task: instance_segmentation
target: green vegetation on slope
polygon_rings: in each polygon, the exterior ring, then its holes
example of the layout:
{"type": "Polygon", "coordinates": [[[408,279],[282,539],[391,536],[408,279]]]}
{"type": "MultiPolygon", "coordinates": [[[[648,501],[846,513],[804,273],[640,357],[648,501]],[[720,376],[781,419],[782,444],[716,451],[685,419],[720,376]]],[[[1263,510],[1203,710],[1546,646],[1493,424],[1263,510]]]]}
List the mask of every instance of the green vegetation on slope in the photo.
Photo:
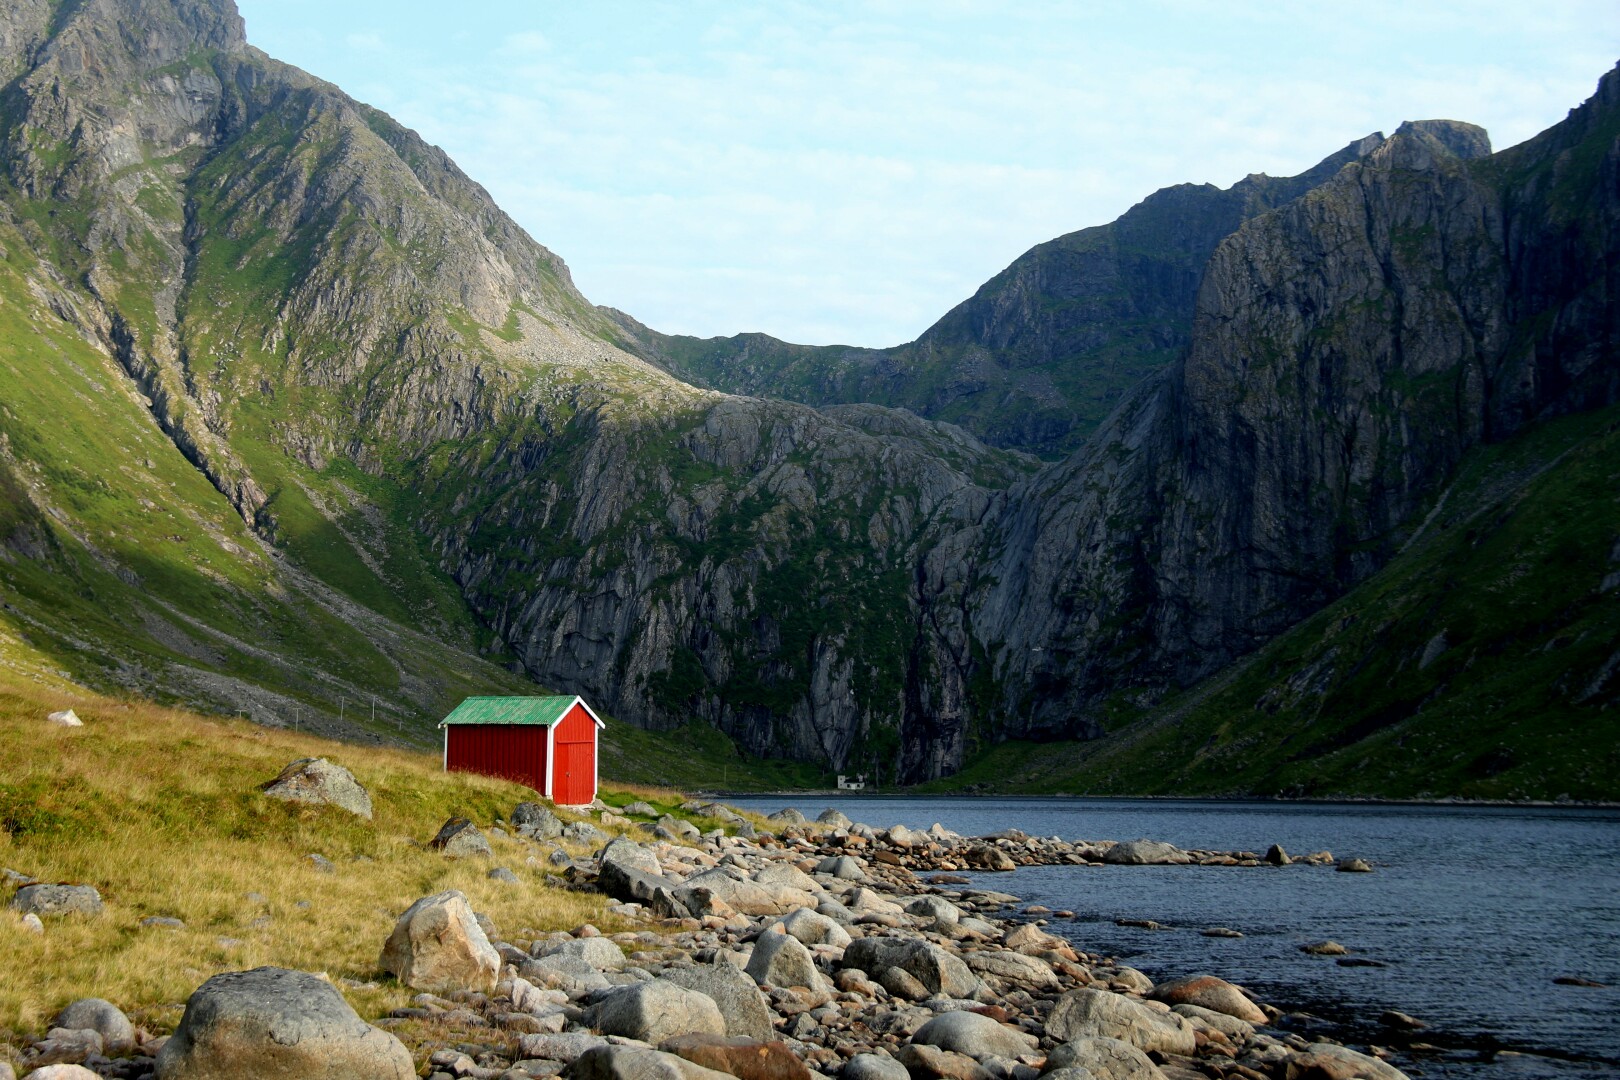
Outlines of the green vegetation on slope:
{"type": "Polygon", "coordinates": [[[444,774],[436,755],[350,745],[62,689],[51,690],[0,671],[0,863],[41,880],[92,883],[108,907],[97,919],[56,919],[47,935],[29,934],[16,916],[0,918],[0,948],[14,971],[30,975],[0,983],[0,1029],[38,1028],[67,1002],[90,995],[113,999],[160,1032],[179,1020],[178,1003],[211,974],[271,963],[350,980],[350,1000],[369,1016],[406,1003],[412,991],[389,980],[376,981],[377,954],[398,913],[420,896],[457,888],[510,935],[523,938],[589,921],[616,930],[601,896],[547,887],[543,871],[526,866],[527,849],[514,841],[493,835],[496,857],[524,879],[520,888],[489,880],[487,862],[450,860],[424,847],[448,818],[463,815],[487,827],[534,794],[518,785],[467,774],[444,774]],[[371,794],[375,820],[366,821],[334,808],[301,806],[268,799],[258,790],[290,761],[323,756],[350,769],[371,794]],[[85,720],[81,729],[45,723],[46,712],[69,706],[85,720]],[[179,930],[142,929],[138,921],[153,916],[182,919],[179,930]],[[336,873],[321,873],[308,857],[315,852],[337,864],[336,873]]]}
{"type": "Polygon", "coordinates": [[[1034,793],[1422,797],[1446,795],[1491,799],[1616,799],[1620,766],[1620,450],[1620,408],[1555,421],[1518,439],[1476,451],[1413,541],[1384,570],[1243,662],[1094,743],[1003,743],[928,790],[1014,790],[1034,793]]]}

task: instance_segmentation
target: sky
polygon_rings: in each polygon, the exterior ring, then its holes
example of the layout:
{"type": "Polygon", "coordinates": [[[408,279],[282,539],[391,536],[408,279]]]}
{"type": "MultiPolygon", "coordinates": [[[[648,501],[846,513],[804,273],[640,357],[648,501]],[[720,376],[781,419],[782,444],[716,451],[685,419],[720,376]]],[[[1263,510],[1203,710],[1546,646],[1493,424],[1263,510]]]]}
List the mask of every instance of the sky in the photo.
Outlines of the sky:
{"type": "Polygon", "coordinates": [[[238,0],[252,43],[386,111],[447,151],[529,233],[566,260],[583,294],[666,332],[712,336],[759,330],[798,343],[884,346],[909,341],[1033,244],[1114,218],[1154,190],[1183,181],[1227,186],[1252,172],[1294,175],[1356,138],[1410,119],[1449,118],[1482,124],[1500,150],[1558,122],[1620,57],[1620,6],[1613,0],[1371,0],[1350,4],[936,0],[731,0],[465,0],[238,0]]]}

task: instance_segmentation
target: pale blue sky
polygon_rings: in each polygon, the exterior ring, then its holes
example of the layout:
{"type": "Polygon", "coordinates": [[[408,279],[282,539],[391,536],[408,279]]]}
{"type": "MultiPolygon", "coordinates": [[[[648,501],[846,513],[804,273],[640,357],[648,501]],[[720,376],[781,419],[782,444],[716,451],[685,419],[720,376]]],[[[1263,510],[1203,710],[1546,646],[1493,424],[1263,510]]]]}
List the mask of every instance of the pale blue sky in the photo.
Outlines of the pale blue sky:
{"type": "Polygon", "coordinates": [[[403,0],[238,0],[253,43],[383,109],[443,147],[530,233],[567,260],[583,293],[664,331],[713,335],[758,330],[799,342],[887,345],[911,339],[1033,243],[1111,219],[1157,187],[1190,180],[1226,186],[1250,172],[1296,173],[1356,137],[1412,119],[1455,118],[1485,125],[1501,149],[1558,121],[1620,57],[1620,7],[1612,0],[1216,4],[1179,0],[1102,4],[962,0],[758,3],[495,0],[454,5],[403,0]]]}

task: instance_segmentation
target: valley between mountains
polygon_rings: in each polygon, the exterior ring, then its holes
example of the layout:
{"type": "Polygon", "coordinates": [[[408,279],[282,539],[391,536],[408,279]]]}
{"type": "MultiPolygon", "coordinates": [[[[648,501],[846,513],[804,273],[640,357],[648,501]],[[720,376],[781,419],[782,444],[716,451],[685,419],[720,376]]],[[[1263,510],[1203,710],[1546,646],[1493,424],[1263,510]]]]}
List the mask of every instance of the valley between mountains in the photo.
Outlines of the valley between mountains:
{"type": "Polygon", "coordinates": [[[464,694],[579,692],[613,720],[628,780],[797,784],[833,771],[876,772],[883,782],[1080,792],[1616,798],[1620,785],[1620,69],[1555,128],[1501,152],[1472,124],[1430,119],[1355,140],[1300,176],[1164,189],[1118,219],[1037,245],[910,344],[888,349],[800,347],[755,334],[708,341],[664,335],[580,295],[561,259],[523,232],[454,161],[388,116],[253,48],[231,0],[17,0],[0,13],[0,654],[15,677],[69,681],[358,738],[422,740],[464,694]],[[725,761],[725,773],[636,772],[725,761]]]}

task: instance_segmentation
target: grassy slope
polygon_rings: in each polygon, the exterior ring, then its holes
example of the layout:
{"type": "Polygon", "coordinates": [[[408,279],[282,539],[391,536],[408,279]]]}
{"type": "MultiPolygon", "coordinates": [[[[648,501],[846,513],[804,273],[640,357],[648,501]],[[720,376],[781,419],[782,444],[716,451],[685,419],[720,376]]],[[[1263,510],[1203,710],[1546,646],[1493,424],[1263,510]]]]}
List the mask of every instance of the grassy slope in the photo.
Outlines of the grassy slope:
{"type": "MultiPolygon", "coordinates": [[[[413,995],[376,971],[377,955],[399,912],[421,895],[457,888],[511,940],[590,922],[608,931],[625,928],[604,912],[604,897],[545,886],[543,869],[525,864],[530,847],[492,835],[495,860],[449,861],[422,846],[450,816],[466,816],[486,826],[535,793],[518,785],[465,774],[443,774],[436,755],[391,748],[363,747],[87,693],[48,676],[30,677],[0,668],[0,865],[48,881],[88,882],[99,888],[108,909],[99,919],[50,919],[43,937],[28,933],[15,913],[0,910],[0,1045],[6,1029],[42,1031],[57,1008],[81,996],[101,996],[120,1004],[156,1032],[172,1027],[190,990],[218,971],[269,964],[330,973],[363,1015],[376,1016],[413,995]],[[265,798],[258,790],[290,760],[321,755],[350,768],[372,796],[376,818],[368,823],[335,809],[296,806],[265,798]],[[73,707],[87,726],[71,730],[43,722],[49,710],[73,707]],[[175,931],[139,927],[147,916],[179,917],[187,926],[175,931]],[[508,865],[523,882],[504,886],[485,876],[492,865],[508,865]],[[338,864],[336,874],[319,873],[306,856],[317,852],[338,864]]],[[[675,791],[607,787],[603,797],[617,805],[643,798],[666,810],[683,800],[675,791]]],[[[705,829],[715,821],[691,817],[705,829]]]]}
{"type": "Polygon", "coordinates": [[[1620,521],[1620,408],[1561,420],[1474,455],[1414,542],[1382,572],[1250,658],[1098,742],[1042,746],[1017,742],[996,747],[935,790],[987,789],[1100,794],[1262,794],[1617,799],[1620,795],[1620,521]]]}
{"type": "MultiPolygon", "coordinates": [[[[274,552],[253,536],[227,502],[162,432],[121,368],[39,300],[29,281],[42,273],[18,235],[0,224],[0,659],[0,664],[105,690],[133,690],[158,701],[247,716],[273,726],[301,725],[351,738],[433,744],[433,723],[465,695],[537,693],[535,684],[478,655],[490,642],[423,544],[413,519],[416,495],[396,479],[366,475],[344,459],[311,469],[270,444],[269,424],[276,417],[244,406],[232,442],[272,500],[278,532],[274,552]]],[[[604,749],[604,771],[625,780],[687,787],[756,789],[819,784],[823,778],[802,766],[741,759],[724,737],[709,729],[657,735],[612,725],[604,749]]],[[[282,401],[281,410],[311,403],[282,401]]]]}
{"type": "MultiPolygon", "coordinates": [[[[78,996],[97,995],[121,1002],[160,1027],[178,1020],[174,1006],[212,972],[273,963],[369,982],[394,916],[418,896],[456,887],[509,933],[555,929],[602,918],[601,897],[544,888],[515,843],[496,840],[497,858],[524,877],[523,887],[504,889],[485,877],[489,863],[448,861],[420,847],[448,817],[460,814],[486,824],[532,793],[516,785],[461,774],[443,775],[433,755],[341,744],[230,720],[211,720],[143,703],[111,699],[0,677],[0,864],[43,879],[90,882],[102,892],[108,910],[100,919],[51,921],[44,937],[26,934],[14,913],[0,917],[0,1027],[42,1028],[52,1011],[78,996]],[[289,760],[324,755],[352,769],[374,798],[375,822],[366,823],[338,810],[281,804],[257,793],[289,760]],[[85,719],[86,728],[66,729],[42,722],[45,711],[70,705],[85,719]],[[141,917],[179,916],[187,925],[178,931],[140,929],[141,917]],[[319,874],[305,857],[315,851],[339,863],[337,874],[319,874]]],[[[370,1014],[403,1002],[410,992],[391,984],[350,996],[370,1014]]]]}

